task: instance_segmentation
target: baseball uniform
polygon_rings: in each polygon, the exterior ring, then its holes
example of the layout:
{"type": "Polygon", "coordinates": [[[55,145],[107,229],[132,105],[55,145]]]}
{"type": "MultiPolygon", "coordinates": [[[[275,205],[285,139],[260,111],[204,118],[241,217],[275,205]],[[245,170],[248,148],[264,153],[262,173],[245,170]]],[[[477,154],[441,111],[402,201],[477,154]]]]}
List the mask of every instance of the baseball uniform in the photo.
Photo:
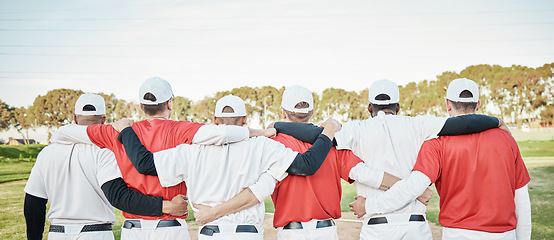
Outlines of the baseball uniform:
{"type": "Polygon", "coordinates": [[[511,135],[499,129],[492,129],[485,132],[469,135],[442,137],[425,142],[420,151],[412,173],[409,178],[400,182],[384,194],[366,200],[366,208],[372,212],[385,212],[399,207],[419,191],[423,191],[430,183],[435,183],[440,199],[439,223],[444,227],[443,234],[443,239],[516,239],[516,226],[526,221],[529,228],[525,233],[517,234],[525,239],[530,239],[530,205],[528,196],[524,202],[513,201],[518,198],[517,193],[520,189],[526,192],[526,186],[530,180],[529,175],[521,157],[517,144],[511,135]],[[517,207],[521,208],[527,206],[528,210],[516,214],[517,207]]]}
{"type": "MultiPolygon", "coordinates": [[[[222,144],[227,142],[240,141],[249,137],[249,133],[247,128],[232,126],[211,126],[185,121],[176,121],[155,119],[151,121],[144,120],[135,123],[133,127],[143,143],[150,151],[157,151],[176,146],[182,143],[222,144]]],[[[164,200],[170,200],[178,194],[186,195],[186,187],[185,183],[166,188],[161,186],[157,177],[144,175],[138,173],[126,155],[123,145],[117,141],[118,133],[109,125],[92,125],[85,129],[81,127],[71,127],[61,128],[53,138],[60,142],[76,142],[93,143],[100,147],[112,150],[116,157],[123,178],[131,188],[148,195],[162,196],[164,200]]],[[[188,228],[185,220],[186,216],[179,218],[164,214],[160,217],[155,217],[136,215],[124,212],[123,214],[127,220],[123,223],[122,232],[122,239],[189,239],[188,228]]]]}
{"type": "MultiPolygon", "coordinates": [[[[351,183],[355,180],[362,181],[377,188],[383,177],[383,171],[377,171],[364,165],[361,160],[350,151],[346,150],[337,150],[333,147],[324,162],[316,173],[311,176],[290,175],[278,183],[272,196],[275,207],[274,224],[278,231],[277,239],[338,239],[336,228],[333,220],[341,217],[340,201],[342,192],[341,183],[341,178],[351,183]],[[350,174],[356,171],[363,179],[350,174]]],[[[285,134],[278,134],[273,140],[283,143],[287,147],[299,152],[304,152],[311,147],[311,144],[303,142],[285,134]]]]}
{"type": "MultiPolygon", "coordinates": [[[[255,137],[245,141],[221,146],[193,145],[182,144],[174,148],[154,153],[152,161],[152,153],[146,153],[139,140],[130,128],[126,128],[120,134],[119,139],[123,142],[131,160],[142,173],[146,165],[155,163],[155,171],[151,174],[157,174],[162,186],[172,186],[181,182],[185,181],[189,187],[189,198],[191,202],[204,205],[215,206],[229,200],[245,188],[254,184],[260,175],[265,172],[273,179],[282,180],[287,174],[289,167],[300,155],[281,144],[264,137],[255,137]]],[[[222,217],[204,226],[199,229],[199,239],[259,239],[263,239],[263,231],[264,205],[263,200],[273,191],[274,181],[269,191],[260,191],[251,188],[258,199],[260,203],[245,210],[222,217]]],[[[324,159],[332,145],[331,140],[322,135],[321,140],[324,144],[315,143],[312,149],[314,157],[324,159]]]]}
{"type": "Polygon", "coordinates": [[[108,201],[102,191],[101,186],[108,181],[121,177],[115,158],[112,152],[106,149],[102,150],[95,146],[84,144],[67,145],[57,144],[51,144],[43,149],[39,154],[30,175],[24,191],[28,194],[41,198],[49,200],[50,206],[47,217],[51,224],[48,239],[114,239],[111,227],[116,221],[113,208],[108,201]],[[86,231],[93,228],[100,229],[96,231],[86,231]],[[61,227],[62,231],[55,229],[61,227]]]}

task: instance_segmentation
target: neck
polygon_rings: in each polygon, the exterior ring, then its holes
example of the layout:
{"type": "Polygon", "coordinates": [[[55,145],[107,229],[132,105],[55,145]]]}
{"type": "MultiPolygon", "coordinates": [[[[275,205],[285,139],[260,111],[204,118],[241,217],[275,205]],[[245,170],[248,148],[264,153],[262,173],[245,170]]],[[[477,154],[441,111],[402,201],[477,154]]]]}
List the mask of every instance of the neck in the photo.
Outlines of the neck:
{"type": "Polygon", "coordinates": [[[166,120],[170,119],[166,116],[156,115],[154,116],[146,116],[145,119],[150,122],[151,121],[155,119],[166,120]]]}

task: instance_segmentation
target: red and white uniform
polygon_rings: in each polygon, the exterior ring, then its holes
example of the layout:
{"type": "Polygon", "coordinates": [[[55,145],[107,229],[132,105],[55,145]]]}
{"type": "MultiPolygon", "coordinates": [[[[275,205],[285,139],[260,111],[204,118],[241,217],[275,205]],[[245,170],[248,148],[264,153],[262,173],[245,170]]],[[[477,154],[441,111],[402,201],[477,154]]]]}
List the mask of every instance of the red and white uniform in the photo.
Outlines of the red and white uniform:
{"type": "Polygon", "coordinates": [[[366,201],[366,208],[372,212],[382,212],[401,206],[402,202],[410,192],[417,197],[417,192],[422,191],[431,183],[435,183],[440,199],[439,223],[444,227],[443,234],[443,239],[476,239],[515,239],[517,226],[526,222],[522,216],[528,215],[529,232],[530,237],[530,211],[522,211],[526,205],[530,206],[528,196],[526,201],[518,201],[518,191],[526,186],[530,178],[515,140],[507,133],[499,129],[492,129],[481,133],[466,135],[441,137],[427,141],[423,144],[412,174],[409,178],[399,182],[383,195],[366,201]]]}
{"type": "MultiPolygon", "coordinates": [[[[132,127],[144,146],[151,152],[155,152],[176,146],[183,143],[222,144],[247,139],[249,135],[248,129],[243,127],[206,125],[184,121],[176,121],[155,119],[150,122],[146,120],[134,123],[132,127]]],[[[187,189],[184,182],[171,187],[165,188],[161,186],[157,176],[141,175],[133,166],[126,153],[123,145],[117,139],[119,132],[115,131],[111,125],[90,125],[84,132],[81,126],[62,127],[56,133],[56,142],[76,142],[93,143],[100,147],[109,149],[114,152],[123,178],[129,187],[147,195],[162,196],[164,200],[170,200],[178,194],[186,195],[187,189]]],[[[142,228],[122,229],[122,239],[190,239],[187,225],[184,219],[186,215],[180,218],[165,214],[160,217],[142,216],[125,213],[122,214],[128,219],[137,219],[141,221],[142,228]],[[158,219],[177,219],[181,225],[180,227],[155,228],[158,219]]]]}
{"type": "MultiPolygon", "coordinates": [[[[417,154],[424,141],[437,136],[447,119],[431,116],[420,116],[412,117],[397,115],[386,115],[380,111],[376,117],[360,121],[354,121],[343,123],[341,130],[336,133],[337,149],[350,149],[367,164],[375,168],[381,169],[397,177],[404,178],[409,175],[416,161],[417,154]]],[[[378,238],[395,239],[432,239],[430,227],[426,221],[408,221],[411,215],[416,214],[425,216],[426,208],[421,202],[414,200],[396,210],[383,215],[376,215],[366,214],[360,235],[361,239],[374,239],[378,238]],[[368,221],[373,217],[385,217],[390,221],[386,224],[368,225],[368,221]]],[[[385,191],[356,182],[354,183],[357,194],[367,198],[385,191]]]]}
{"type": "MultiPolygon", "coordinates": [[[[272,197],[275,206],[274,227],[278,228],[278,234],[277,239],[337,239],[336,226],[321,228],[315,228],[315,221],[320,220],[341,218],[340,200],[342,191],[341,186],[341,178],[352,183],[353,181],[349,178],[349,174],[352,168],[362,162],[359,158],[354,155],[351,151],[341,151],[337,150],[333,147],[325,160],[317,172],[311,176],[304,176],[290,175],[280,182],[278,182],[272,197]],[[282,228],[291,221],[307,223],[302,230],[283,230],[282,228]],[[313,225],[313,229],[305,229],[309,225],[313,225]]],[[[303,153],[309,149],[311,145],[284,134],[278,134],[274,139],[295,151],[303,153]]]]}

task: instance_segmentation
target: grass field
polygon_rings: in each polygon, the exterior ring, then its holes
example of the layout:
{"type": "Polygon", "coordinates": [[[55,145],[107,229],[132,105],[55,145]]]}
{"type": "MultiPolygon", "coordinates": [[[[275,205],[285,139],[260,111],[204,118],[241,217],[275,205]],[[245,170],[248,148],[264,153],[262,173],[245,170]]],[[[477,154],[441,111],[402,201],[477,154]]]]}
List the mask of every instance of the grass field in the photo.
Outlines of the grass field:
{"type": "MultiPolygon", "coordinates": [[[[45,145],[31,145],[29,146],[0,146],[0,192],[0,198],[4,201],[0,201],[0,239],[25,239],[25,222],[23,214],[23,205],[25,181],[16,180],[27,179],[37,154],[45,145]]],[[[554,239],[554,140],[546,141],[524,141],[518,143],[532,179],[529,190],[532,204],[532,214],[533,228],[532,239],[554,239]]],[[[341,202],[341,207],[343,212],[349,211],[348,204],[353,201],[356,194],[354,187],[343,181],[343,198],[341,202]]],[[[427,214],[428,220],[438,224],[438,198],[436,192],[428,207],[427,214]]],[[[124,220],[120,211],[116,210],[117,223],[114,227],[115,237],[119,239],[121,225],[124,220]]],[[[269,198],[265,200],[267,212],[274,212],[273,204],[269,198]]],[[[189,214],[188,220],[194,220],[193,215],[189,214]]]]}

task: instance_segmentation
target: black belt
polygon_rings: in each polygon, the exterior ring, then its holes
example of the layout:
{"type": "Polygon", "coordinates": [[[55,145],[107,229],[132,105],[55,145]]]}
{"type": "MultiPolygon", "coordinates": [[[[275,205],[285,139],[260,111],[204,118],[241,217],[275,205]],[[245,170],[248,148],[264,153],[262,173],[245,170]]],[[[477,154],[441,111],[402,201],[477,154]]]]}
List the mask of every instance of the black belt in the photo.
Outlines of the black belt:
{"type": "MultiPolygon", "coordinates": [[[[335,223],[333,219],[325,219],[327,220],[323,220],[317,221],[316,228],[323,228],[333,226],[335,225],[335,223]]],[[[297,222],[294,221],[290,222],[282,228],[285,229],[303,229],[302,223],[301,222],[297,222]]]]}
{"type": "MultiPolygon", "coordinates": [[[[200,230],[200,234],[206,235],[209,236],[213,236],[214,233],[220,233],[219,227],[216,225],[206,225],[200,230]]],[[[258,232],[257,228],[253,225],[237,225],[236,229],[235,230],[236,233],[258,233],[258,232]]]]}
{"type": "MultiPolygon", "coordinates": [[[[181,223],[178,221],[174,219],[163,219],[165,220],[160,220],[157,225],[157,228],[164,227],[170,227],[181,226],[181,223]]],[[[141,224],[140,220],[125,220],[122,227],[128,229],[137,228],[141,228],[141,224]]]]}
{"type": "MultiPolygon", "coordinates": [[[[372,218],[368,221],[368,225],[381,224],[388,223],[386,217],[375,217],[377,218],[372,218]]],[[[411,215],[409,219],[409,221],[425,221],[425,217],[422,215],[411,215]]]]}
{"type": "MultiPolygon", "coordinates": [[[[101,224],[85,225],[81,230],[81,232],[86,232],[105,231],[112,231],[112,225],[108,223],[106,224],[101,224]]],[[[65,227],[61,225],[50,225],[49,232],[52,232],[65,233],[65,227]]]]}

